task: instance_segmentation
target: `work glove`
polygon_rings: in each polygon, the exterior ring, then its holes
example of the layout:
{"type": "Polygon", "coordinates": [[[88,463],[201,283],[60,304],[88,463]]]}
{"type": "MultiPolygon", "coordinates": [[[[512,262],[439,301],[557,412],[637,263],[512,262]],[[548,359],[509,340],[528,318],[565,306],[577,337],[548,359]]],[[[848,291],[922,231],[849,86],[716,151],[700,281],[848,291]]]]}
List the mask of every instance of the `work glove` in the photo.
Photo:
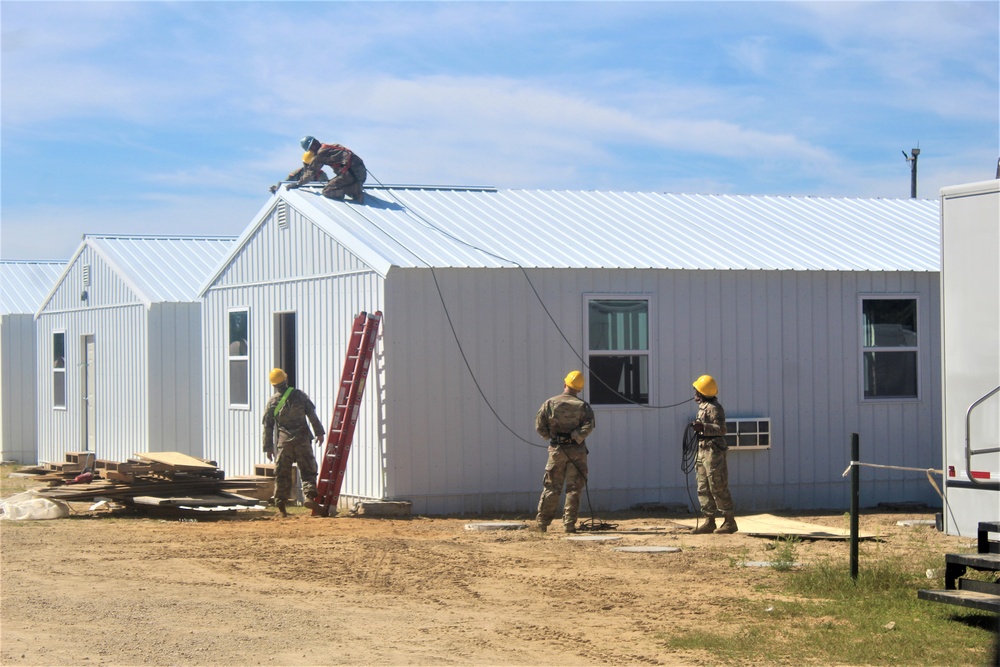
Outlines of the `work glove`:
{"type": "Polygon", "coordinates": [[[290,190],[292,189],[296,189],[300,187],[299,183],[295,182],[293,183],[289,183],[286,187],[286,189],[290,190]]]}
{"type": "Polygon", "coordinates": [[[267,458],[268,461],[273,462],[275,457],[275,452],[273,448],[266,448],[265,450],[265,454],[267,458]]]}
{"type": "Polygon", "coordinates": [[[691,425],[694,431],[700,434],[704,432],[704,424],[699,421],[695,421],[691,423],[691,425]]]}
{"type": "Polygon", "coordinates": [[[271,185],[269,189],[270,193],[273,194],[276,192],[279,186],[277,185],[271,185]]]}
{"type": "Polygon", "coordinates": [[[315,442],[317,446],[322,446],[324,440],[325,434],[321,433],[315,436],[315,442]]]}
{"type": "Polygon", "coordinates": [[[585,439],[580,434],[578,430],[574,429],[570,434],[571,438],[578,444],[582,444],[585,439]]]}

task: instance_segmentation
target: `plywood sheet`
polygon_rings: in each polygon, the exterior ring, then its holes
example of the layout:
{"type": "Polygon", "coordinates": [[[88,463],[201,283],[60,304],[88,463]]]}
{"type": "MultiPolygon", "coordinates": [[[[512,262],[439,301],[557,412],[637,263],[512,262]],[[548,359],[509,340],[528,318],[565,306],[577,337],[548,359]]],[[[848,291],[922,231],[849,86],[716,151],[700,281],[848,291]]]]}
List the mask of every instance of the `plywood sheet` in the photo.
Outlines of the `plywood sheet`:
{"type": "MultiPolygon", "coordinates": [[[[804,522],[795,519],[766,514],[757,515],[743,516],[737,515],[736,519],[740,533],[757,536],[768,537],[785,537],[794,536],[806,539],[820,539],[843,540],[851,539],[849,529],[836,528],[804,522]]],[[[697,522],[703,522],[703,519],[683,519],[674,521],[678,524],[694,528],[697,522]]],[[[873,539],[879,536],[872,533],[859,531],[859,539],[873,539]]]]}
{"type": "Polygon", "coordinates": [[[178,467],[193,468],[199,468],[209,470],[214,470],[216,466],[194,457],[178,452],[144,452],[134,454],[134,456],[141,459],[178,467]]]}

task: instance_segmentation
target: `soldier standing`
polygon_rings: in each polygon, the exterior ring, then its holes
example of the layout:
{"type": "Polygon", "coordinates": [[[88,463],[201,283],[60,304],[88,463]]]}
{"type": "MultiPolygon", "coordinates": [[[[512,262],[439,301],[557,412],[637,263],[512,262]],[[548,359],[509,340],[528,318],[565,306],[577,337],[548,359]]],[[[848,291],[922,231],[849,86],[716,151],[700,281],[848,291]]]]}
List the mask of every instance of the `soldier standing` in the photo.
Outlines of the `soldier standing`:
{"type": "Polygon", "coordinates": [[[698,448],[695,466],[698,495],[702,513],[707,521],[692,532],[696,534],[713,533],[735,533],[738,529],[734,516],[734,505],[728,486],[728,471],[726,453],[728,447],[723,436],[727,433],[725,411],[717,399],[718,389],[715,379],[708,375],[702,375],[693,384],[695,391],[695,399],[699,406],[697,417],[691,425],[698,436],[698,448]],[[721,510],[725,519],[721,527],[716,530],[715,513],[721,510]]]}
{"type": "Polygon", "coordinates": [[[595,415],[590,405],[577,396],[584,386],[584,377],[580,371],[572,371],[564,379],[564,393],[545,400],[536,415],[535,428],[541,437],[549,440],[548,458],[543,479],[543,490],[539,501],[536,519],[536,529],[544,533],[558,511],[558,506],[564,483],[566,488],[563,521],[565,532],[575,533],[581,494],[587,483],[587,448],[583,442],[595,427],[595,415]]]}
{"type": "Polygon", "coordinates": [[[288,386],[286,373],[279,367],[270,372],[269,379],[275,391],[266,405],[263,420],[263,448],[268,460],[275,462],[275,503],[282,516],[287,516],[286,503],[292,486],[292,464],[298,465],[306,507],[312,509],[320,508],[316,500],[317,462],[312,449],[312,440],[322,443],[325,432],[310,398],[301,390],[288,386]]]}
{"type": "Polygon", "coordinates": [[[294,186],[301,186],[310,180],[309,175],[320,172],[324,166],[329,166],[335,175],[326,183],[322,193],[325,197],[341,201],[347,196],[359,203],[363,203],[364,197],[363,185],[367,177],[367,171],[363,160],[349,149],[339,144],[323,144],[311,136],[305,136],[300,143],[306,153],[303,157],[303,163],[308,165],[308,173],[304,174],[294,186]]]}

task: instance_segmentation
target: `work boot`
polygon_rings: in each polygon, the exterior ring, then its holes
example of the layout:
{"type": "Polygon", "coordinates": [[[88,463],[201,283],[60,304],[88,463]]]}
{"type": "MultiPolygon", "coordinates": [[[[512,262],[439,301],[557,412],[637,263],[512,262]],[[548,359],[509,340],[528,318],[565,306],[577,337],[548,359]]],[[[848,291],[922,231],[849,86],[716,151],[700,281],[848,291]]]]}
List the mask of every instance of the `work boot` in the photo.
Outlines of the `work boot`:
{"type": "Polygon", "coordinates": [[[569,533],[575,533],[577,532],[577,528],[575,524],[564,524],[564,532],[569,533]]]}
{"type": "Polygon", "coordinates": [[[723,515],[725,519],[721,526],[715,531],[716,533],[729,534],[737,532],[738,528],[733,513],[723,515]]]}
{"type": "Polygon", "coordinates": [[[312,499],[306,499],[302,505],[306,508],[315,511],[321,511],[322,507],[316,500],[312,499]]]}
{"type": "Polygon", "coordinates": [[[536,521],[531,527],[532,531],[543,533],[547,532],[547,524],[539,521],[536,521]]]}
{"type": "Polygon", "coordinates": [[[288,516],[286,509],[286,503],[283,499],[276,502],[276,507],[278,511],[283,518],[288,516]]]}
{"type": "Polygon", "coordinates": [[[693,530],[693,534],[705,534],[712,533],[716,531],[716,523],[714,517],[706,517],[705,522],[700,525],[700,526],[693,530]]]}

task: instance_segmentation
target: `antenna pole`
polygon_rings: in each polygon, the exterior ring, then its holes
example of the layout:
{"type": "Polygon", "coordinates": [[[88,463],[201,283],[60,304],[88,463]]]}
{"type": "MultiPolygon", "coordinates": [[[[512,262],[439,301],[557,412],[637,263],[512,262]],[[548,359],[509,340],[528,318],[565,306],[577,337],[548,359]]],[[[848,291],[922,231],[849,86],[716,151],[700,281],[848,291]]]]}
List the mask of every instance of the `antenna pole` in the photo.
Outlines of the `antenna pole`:
{"type": "Polygon", "coordinates": [[[920,148],[913,148],[911,151],[911,157],[907,157],[905,151],[903,153],[905,158],[911,165],[911,191],[910,198],[917,198],[917,162],[920,152],[920,148]]]}

